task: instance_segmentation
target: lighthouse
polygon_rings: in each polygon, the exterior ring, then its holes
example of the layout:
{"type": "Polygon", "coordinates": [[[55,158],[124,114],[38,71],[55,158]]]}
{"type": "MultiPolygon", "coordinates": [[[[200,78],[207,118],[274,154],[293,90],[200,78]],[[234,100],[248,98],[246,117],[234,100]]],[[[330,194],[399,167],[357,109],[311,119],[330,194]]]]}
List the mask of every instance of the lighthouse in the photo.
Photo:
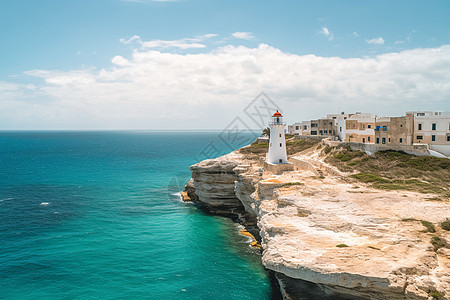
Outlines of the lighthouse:
{"type": "Polygon", "coordinates": [[[271,164],[288,164],[287,157],[285,136],[285,132],[284,130],[285,124],[282,119],[284,118],[281,113],[277,112],[272,115],[272,120],[269,124],[270,128],[270,140],[269,149],[267,158],[267,162],[271,164]]]}

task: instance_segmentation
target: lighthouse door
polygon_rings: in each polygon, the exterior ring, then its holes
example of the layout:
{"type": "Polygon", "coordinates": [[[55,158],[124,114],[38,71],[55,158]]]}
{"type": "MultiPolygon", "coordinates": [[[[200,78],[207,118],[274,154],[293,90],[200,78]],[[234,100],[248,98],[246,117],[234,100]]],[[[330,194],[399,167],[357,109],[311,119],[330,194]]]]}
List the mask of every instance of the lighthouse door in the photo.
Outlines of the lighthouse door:
{"type": "Polygon", "coordinates": [[[279,163],[282,163],[282,159],[279,159],[279,163]]]}

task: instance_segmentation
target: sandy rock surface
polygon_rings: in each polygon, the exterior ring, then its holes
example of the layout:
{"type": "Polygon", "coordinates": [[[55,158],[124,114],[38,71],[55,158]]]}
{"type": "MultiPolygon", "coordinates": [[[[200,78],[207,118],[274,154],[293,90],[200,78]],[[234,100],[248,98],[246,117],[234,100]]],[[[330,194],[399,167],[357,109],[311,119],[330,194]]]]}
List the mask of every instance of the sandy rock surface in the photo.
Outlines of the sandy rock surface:
{"type": "MultiPolygon", "coordinates": [[[[217,159],[204,161],[191,167],[196,193],[201,201],[221,211],[243,209],[256,217],[262,240],[263,253],[262,262],[268,268],[292,278],[300,279],[324,285],[328,290],[367,299],[433,299],[430,295],[440,295],[442,299],[450,299],[450,249],[442,248],[435,252],[430,241],[436,235],[450,242],[450,232],[443,230],[437,225],[450,216],[450,203],[443,201],[427,201],[434,196],[404,191],[383,191],[370,188],[336,172],[321,179],[309,171],[294,171],[276,175],[262,173],[260,167],[234,152],[217,159]],[[428,233],[420,220],[425,220],[434,224],[437,233],[428,233]]],[[[309,154],[301,159],[310,159],[314,165],[321,163],[316,156],[309,154]]]]}

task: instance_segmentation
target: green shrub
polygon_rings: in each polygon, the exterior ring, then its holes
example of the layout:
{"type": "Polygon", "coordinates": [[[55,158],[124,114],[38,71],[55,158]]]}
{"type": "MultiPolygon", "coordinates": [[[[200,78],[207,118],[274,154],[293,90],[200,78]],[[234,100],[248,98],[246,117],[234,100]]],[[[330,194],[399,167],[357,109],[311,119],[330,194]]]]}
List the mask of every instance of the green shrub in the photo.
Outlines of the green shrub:
{"type": "Polygon", "coordinates": [[[368,173],[357,173],[359,174],[354,174],[350,176],[366,183],[381,182],[387,182],[389,181],[379,176],[368,173]]]}
{"type": "Polygon", "coordinates": [[[343,162],[345,162],[351,160],[351,157],[346,153],[348,152],[339,152],[334,155],[335,158],[343,162]]]}
{"type": "Polygon", "coordinates": [[[427,232],[431,232],[432,233],[436,232],[434,225],[430,222],[423,220],[421,220],[422,225],[427,229],[427,232]]]}
{"type": "Polygon", "coordinates": [[[435,299],[440,299],[442,296],[439,292],[435,291],[433,291],[429,293],[429,296],[433,297],[435,299]]]}
{"type": "Polygon", "coordinates": [[[298,182],[291,182],[283,184],[283,187],[291,186],[300,185],[304,185],[304,183],[298,182]]]}
{"type": "Polygon", "coordinates": [[[350,247],[348,245],[344,244],[340,244],[336,245],[336,247],[342,248],[346,247],[350,247]]]}
{"type": "Polygon", "coordinates": [[[253,143],[247,147],[246,147],[239,149],[239,152],[243,154],[262,154],[268,151],[269,143],[259,143],[255,142],[253,143]]]}
{"type": "Polygon", "coordinates": [[[448,219],[444,221],[440,224],[441,228],[447,231],[450,231],[450,219],[448,219]]]}
{"type": "Polygon", "coordinates": [[[436,251],[441,248],[449,248],[450,246],[446,241],[446,240],[437,236],[433,236],[431,239],[431,244],[433,245],[434,249],[434,251],[436,251]]]}
{"type": "Polygon", "coordinates": [[[400,162],[398,166],[403,168],[407,167],[411,167],[419,170],[426,171],[436,171],[442,169],[450,169],[450,160],[446,158],[440,158],[428,156],[423,156],[419,157],[411,156],[408,160],[400,162]]]}
{"type": "Polygon", "coordinates": [[[351,151],[345,150],[347,151],[343,151],[335,153],[334,156],[337,159],[343,162],[346,162],[351,160],[355,158],[361,157],[365,155],[365,153],[361,151],[351,151]]]}

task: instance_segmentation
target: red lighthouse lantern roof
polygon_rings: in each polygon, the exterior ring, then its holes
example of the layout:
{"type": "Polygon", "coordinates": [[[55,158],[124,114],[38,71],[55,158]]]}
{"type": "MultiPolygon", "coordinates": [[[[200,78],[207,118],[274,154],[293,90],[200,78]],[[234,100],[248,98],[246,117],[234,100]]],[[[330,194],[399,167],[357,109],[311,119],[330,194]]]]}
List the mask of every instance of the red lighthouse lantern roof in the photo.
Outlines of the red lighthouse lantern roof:
{"type": "Polygon", "coordinates": [[[281,112],[280,114],[277,110],[276,114],[275,112],[272,117],[282,117],[281,112]]]}

